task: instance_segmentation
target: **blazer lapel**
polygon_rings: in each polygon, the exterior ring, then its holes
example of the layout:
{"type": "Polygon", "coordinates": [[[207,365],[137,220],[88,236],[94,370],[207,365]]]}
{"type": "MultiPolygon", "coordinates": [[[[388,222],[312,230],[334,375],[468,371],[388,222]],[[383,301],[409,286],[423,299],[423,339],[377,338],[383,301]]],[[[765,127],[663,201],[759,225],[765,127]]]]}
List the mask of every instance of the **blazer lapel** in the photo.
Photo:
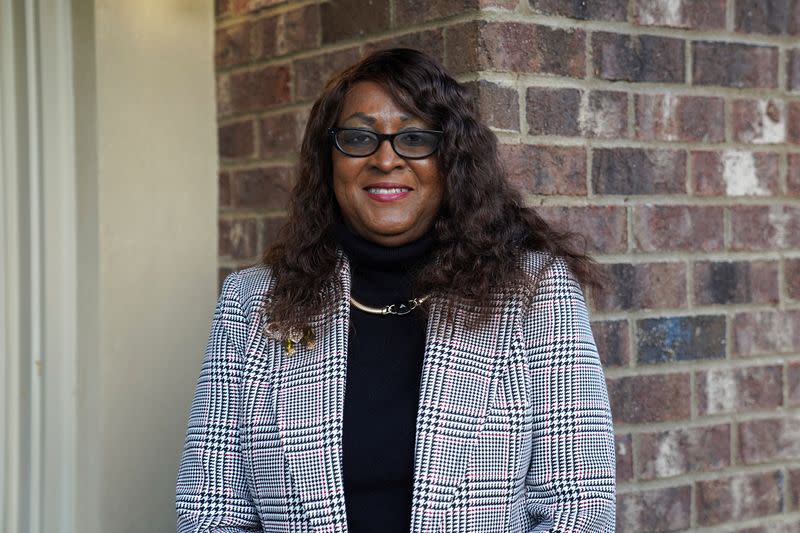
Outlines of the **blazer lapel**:
{"type": "Polygon", "coordinates": [[[297,345],[293,354],[288,355],[279,342],[270,343],[277,361],[275,384],[275,402],[278,428],[290,472],[314,531],[331,533],[347,531],[342,471],[342,424],[347,360],[350,278],[348,262],[344,259],[340,272],[340,287],[334,312],[319,315],[310,322],[317,336],[314,348],[297,345]]]}
{"type": "Polygon", "coordinates": [[[439,301],[432,303],[429,319],[417,419],[412,517],[412,532],[429,533],[438,531],[441,518],[452,503],[458,486],[463,482],[470,457],[471,446],[481,430],[501,372],[514,342],[516,318],[520,300],[518,296],[505,299],[501,313],[493,312],[490,319],[476,328],[469,329],[467,323],[470,309],[456,309],[452,319],[448,320],[445,306],[439,301]]]}

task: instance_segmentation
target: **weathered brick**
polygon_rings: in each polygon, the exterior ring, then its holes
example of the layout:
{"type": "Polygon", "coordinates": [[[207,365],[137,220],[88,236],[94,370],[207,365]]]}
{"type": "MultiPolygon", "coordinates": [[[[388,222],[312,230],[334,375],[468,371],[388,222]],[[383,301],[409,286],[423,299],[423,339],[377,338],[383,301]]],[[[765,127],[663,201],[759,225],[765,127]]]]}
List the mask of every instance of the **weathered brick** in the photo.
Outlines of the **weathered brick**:
{"type": "Polygon", "coordinates": [[[721,424],[707,427],[683,428],[665,431],[640,434],[639,439],[638,452],[639,478],[647,480],[672,477],[694,472],[704,472],[720,470],[730,465],[731,431],[729,424],[721,424]]]}
{"type": "Polygon", "coordinates": [[[598,321],[592,322],[592,329],[597,349],[604,367],[613,367],[628,366],[630,360],[629,339],[629,329],[627,320],[614,320],[610,321],[598,321]]]}
{"type": "Polygon", "coordinates": [[[630,376],[607,380],[610,400],[615,423],[635,423],[633,424],[689,419],[691,412],[690,408],[691,394],[689,373],[673,373],[667,374],[630,376]]]}
{"type": "Polygon", "coordinates": [[[793,299],[800,300],[800,259],[784,259],[784,271],[785,289],[788,296],[793,299]]]}
{"type": "Polygon", "coordinates": [[[592,179],[593,190],[598,194],[631,195],[646,194],[681,194],[686,192],[686,153],[682,151],[630,148],[606,148],[593,150],[592,179]]]}
{"type": "Polygon", "coordinates": [[[793,196],[797,196],[800,195],[800,154],[789,154],[787,157],[788,170],[787,175],[787,193],[793,196]]]}
{"type": "Polygon", "coordinates": [[[795,34],[800,32],[800,3],[795,0],[735,0],[735,26],[737,31],[749,33],[783,34],[795,34]]]}
{"type": "Polygon", "coordinates": [[[495,128],[515,131],[519,131],[520,125],[518,93],[514,87],[508,87],[484,80],[466,83],[465,87],[470,91],[477,105],[481,119],[488,125],[495,128]]]}
{"type": "Polygon", "coordinates": [[[800,91],[800,48],[798,48],[787,51],[787,63],[786,67],[787,75],[787,89],[791,91],[800,91]]]}
{"type": "Polygon", "coordinates": [[[447,67],[455,74],[483,70],[520,73],[529,72],[552,74],[580,78],[585,75],[585,33],[581,30],[552,28],[545,26],[512,22],[473,21],[448,27],[445,32],[447,67]]]}
{"type": "Polygon", "coordinates": [[[346,49],[294,61],[295,80],[294,87],[296,100],[305,101],[316,99],[323,89],[329,78],[338,73],[358,60],[360,56],[357,48],[346,49]]]}
{"type": "Polygon", "coordinates": [[[781,515],[777,515],[773,520],[765,519],[763,525],[732,530],[736,533],[797,533],[800,529],[800,520],[796,519],[781,519],[781,515]]]}
{"type": "Polygon", "coordinates": [[[780,512],[782,504],[782,487],[784,483],[781,471],[746,474],[714,480],[697,481],[696,486],[696,499],[699,525],[708,526],[765,516],[780,512]]]}
{"type": "Polygon", "coordinates": [[[776,304],[779,299],[778,272],[778,263],[774,261],[699,261],[694,264],[694,293],[695,303],[701,305],[743,303],[776,304]]]}
{"type": "Polygon", "coordinates": [[[280,231],[287,220],[283,217],[266,217],[261,220],[258,229],[259,233],[260,251],[262,252],[268,249],[275,243],[280,231]]]}
{"type": "Polygon", "coordinates": [[[800,415],[787,415],[787,417],[744,421],[740,422],[738,427],[739,445],[739,460],[744,464],[755,464],[785,460],[794,460],[800,457],[800,415]]]}
{"type": "Polygon", "coordinates": [[[248,259],[254,257],[257,252],[257,221],[253,218],[242,218],[228,219],[220,219],[218,225],[218,252],[220,256],[229,256],[234,259],[248,259]]]}
{"type": "Polygon", "coordinates": [[[692,80],[695,85],[714,85],[755,88],[777,88],[778,53],[775,47],[722,42],[709,42],[701,41],[693,43],[693,69],[692,80]]]}
{"type": "Polygon", "coordinates": [[[220,82],[218,96],[219,112],[222,116],[233,113],[242,113],[262,110],[277,105],[288,103],[291,99],[290,88],[290,73],[286,65],[264,67],[253,71],[219,75],[220,82]]]}
{"type": "Polygon", "coordinates": [[[278,55],[283,55],[298,51],[316,47],[319,43],[321,32],[320,8],[316,3],[280,14],[277,21],[276,42],[275,48],[278,55]]]}
{"type": "Polygon", "coordinates": [[[758,144],[767,144],[782,143],[786,141],[787,127],[786,106],[784,102],[779,100],[751,99],[738,99],[733,101],[733,131],[734,139],[743,143],[758,144]]]}
{"type": "Polygon", "coordinates": [[[697,196],[765,196],[779,193],[780,155],[775,153],[755,152],[736,150],[727,150],[722,152],[702,151],[691,151],[693,191],[697,196]]]}
{"type": "Polygon", "coordinates": [[[435,2],[431,2],[428,0],[404,0],[395,3],[395,25],[398,27],[407,27],[424,22],[440,19],[451,16],[477,11],[481,3],[477,0],[442,0],[435,2]]]}
{"type": "Polygon", "coordinates": [[[744,312],[736,314],[733,320],[733,345],[734,353],[741,356],[751,356],[772,353],[782,354],[795,352],[800,350],[800,310],[769,310],[757,312],[744,312]]]}
{"type": "Polygon", "coordinates": [[[725,18],[726,4],[725,0],[681,0],[677,2],[673,0],[635,0],[633,5],[635,22],[640,25],[661,26],[695,29],[725,29],[725,18]]]}
{"type": "Polygon", "coordinates": [[[526,98],[527,104],[527,121],[530,135],[552,135],[575,136],[580,134],[578,119],[581,93],[578,89],[566,88],[539,88],[533,87],[527,89],[526,98]]]}
{"type": "Polygon", "coordinates": [[[720,368],[701,371],[696,374],[696,402],[699,415],[717,415],[775,408],[782,405],[783,393],[783,381],[781,365],[740,368],[720,368]]]}
{"type": "Polygon", "coordinates": [[[255,147],[254,132],[254,127],[252,119],[223,125],[218,128],[218,152],[220,157],[233,159],[242,158],[249,158],[254,156],[255,147]]]}
{"type": "Polygon", "coordinates": [[[500,154],[509,179],[526,192],[539,195],[586,195],[586,153],[584,147],[540,146],[521,144],[519,145],[500,145],[500,154]]]}
{"type": "Polygon", "coordinates": [[[632,238],[636,248],[645,252],[666,251],[701,251],[708,252],[722,250],[724,243],[724,211],[721,207],[648,205],[635,207],[632,214],[633,228],[632,238]]]}
{"type": "Polygon", "coordinates": [[[618,139],[627,137],[627,104],[627,94],[623,92],[611,91],[591,91],[581,102],[579,117],[580,132],[586,137],[597,138],[618,139]]]}
{"type": "Polygon", "coordinates": [[[251,47],[251,26],[249,21],[245,21],[234,25],[221,28],[216,31],[215,42],[215,65],[218,70],[247,63],[253,59],[251,47]]]}
{"type": "Polygon", "coordinates": [[[616,479],[618,483],[629,481],[633,478],[633,457],[632,438],[631,434],[623,435],[616,434],[615,437],[616,473],[616,479]]]}
{"type": "Polygon", "coordinates": [[[584,236],[587,248],[590,253],[620,253],[627,250],[627,216],[626,209],[622,206],[606,206],[540,206],[535,209],[541,216],[561,230],[571,231],[584,236]]]}
{"type": "Polygon", "coordinates": [[[442,28],[435,28],[435,29],[413,32],[387,38],[365,44],[364,49],[365,54],[369,54],[380,49],[394,48],[399,47],[413,48],[421,51],[429,55],[440,62],[444,62],[444,34],[442,28]]]}
{"type": "Polygon", "coordinates": [[[637,360],[640,364],[653,364],[678,361],[688,361],[706,359],[721,359],[725,358],[726,336],[725,316],[689,316],[685,317],[651,318],[638,320],[636,342],[638,355],[637,360]]]}
{"type": "Polygon", "coordinates": [[[543,14],[561,16],[582,20],[597,20],[624,21],[626,17],[627,0],[595,0],[588,2],[584,0],[529,0],[530,7],[535,11],[543,14]]]}
{"type": "Polygon", "coordinates": [[[638,94],[635,99],[636,121],[636,135],[638,139],[649,140],[716,142],[724,142],[725,120],[724,99],[716,97],[680,96],[669,94],[638,94]]]}
{"type": "Polygon", "coordinates": [[[260,143],[259,152],[261,157],[265,158],[287,156],[298,153],[307,118],[306,112],[284,112],[265,117],[259,121],[260,135],[260,143]]]}
{"type": "Polygon", "coordinates": [[[234,172],[231,179],[232,197],[232,203],[234,207],[253,207],[265,209],[282,209],[286,207],[291,186],[289,169],[285,167],[267,167],[263,168],[234,172]]]}
{"type": "Polygon", "coordinates": [[[222,171],[218,173],[218,207],[229,207],[231,204],[230,175],[228,172],[222,171]]]}
{"type": "Polygon", "coordinates": [[[788,398],[788,405],[794,407],[800,405],[800,361],[794,361],[787,365],[788,398]]]}
{"type": "Polygon", "coordinates": [[[321,17],[322,43],[326,44],[342,40],[362,37],[368,34],[372,34],[390,29],[390,2],[371,0],[335,0],[331,2],[325,2],[321,4],[321,17]]]}
{"type": "Polygon", "coordinates": [[[592,35],[593,71],[595,77],[614,81],[619,80],[640,82],[682,83],[685,79],[684,40],[646,35],[628,35],[613,33],[597,32],[592,35]]]}
{"type": "Polygon", "coordinates": [[[602,265],[609,280],[607,286],[594,295],[593,302],[595,309],[603,311],[660,308],[686,308],[686,268],[684,263],[648,263],[638,264],[618,263],[602,265]]]}
{"type": "Polygon", "coordinates": [[[800,144],[800,100],[794,100],[787,103],[787,142],[794,144],[800,144]]]}
{"type": "Polygon", "coordinates": [[[730,208],[732,237],[731,248],[735,250],[774,250],[800,247],[800,207],[773,204],[766,206],[735,206],[730,208]]]}
{"type": "Polygon", "coordinates": [[[638,490],[634,492],[619,494],[617,498],[617,533],[660,533],[666,531],[674,531],[683,530],[690,527],[691,513],[691,485],[679,486],[648,490],[638,490]]]}
{"type": "MultiPolygon", "coordinates": [[[[789,500],[786,507],[790,510],[800,510],[800,468],[793,468],[788,470],[789,485],[790,489],[789,500]]],[[[796,529],[785,529],[786,533],[800,530],[800,521],[797,522],[798,528],[796,529]]]]}

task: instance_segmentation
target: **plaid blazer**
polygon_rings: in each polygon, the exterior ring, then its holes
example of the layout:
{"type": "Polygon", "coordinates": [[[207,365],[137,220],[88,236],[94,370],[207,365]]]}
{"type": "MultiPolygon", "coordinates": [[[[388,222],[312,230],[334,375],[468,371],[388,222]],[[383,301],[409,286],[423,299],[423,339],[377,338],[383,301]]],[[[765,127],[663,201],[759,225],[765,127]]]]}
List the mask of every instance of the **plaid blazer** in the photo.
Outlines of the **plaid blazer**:
{"type": "MultiPolygon", "coordinates": [[[[411,530],[418,533],[613,532],[615,521],[615,467],[613,431],[605,382],[591,332],[581,289],[561,259],[549,265],[542,254],[530,253],[524,261],[526,272],[541,279],[534,296],[512,293],[499,294],[500,310],[479,327],[465,323],[468,310],[448,320],[443,303],[433,301],[429,315],[417,421],[411,530]]],[[[178,531],[227,533],[254,532],[330,533],[347,531],[342,475],[342,422],[348,340],[350,275],[347,261],[342,261],[336,310],[311,318],[318,338],[313,349],[298,346],[290,356],[278,342],[265,335],[262,308],[273,280],[270,270],[259,266],[230,275],[224,282],[192,406],[177,482],[178,531]]]]}

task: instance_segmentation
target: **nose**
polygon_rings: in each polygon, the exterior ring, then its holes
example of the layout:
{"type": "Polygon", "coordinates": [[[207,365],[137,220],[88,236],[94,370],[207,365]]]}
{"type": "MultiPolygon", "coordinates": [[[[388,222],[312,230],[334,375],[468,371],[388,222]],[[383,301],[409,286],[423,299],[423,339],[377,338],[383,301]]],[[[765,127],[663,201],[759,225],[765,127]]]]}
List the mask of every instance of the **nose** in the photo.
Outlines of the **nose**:
{"type": "Polygon", "coordinates": [[[384,173],[388,173],[398,168],[402,168],[406,163],[405,159],[398,155],[388,139],[383,139],[380,144],[377,151],[371,156],[373,166],[380,170],[384,173]]]}

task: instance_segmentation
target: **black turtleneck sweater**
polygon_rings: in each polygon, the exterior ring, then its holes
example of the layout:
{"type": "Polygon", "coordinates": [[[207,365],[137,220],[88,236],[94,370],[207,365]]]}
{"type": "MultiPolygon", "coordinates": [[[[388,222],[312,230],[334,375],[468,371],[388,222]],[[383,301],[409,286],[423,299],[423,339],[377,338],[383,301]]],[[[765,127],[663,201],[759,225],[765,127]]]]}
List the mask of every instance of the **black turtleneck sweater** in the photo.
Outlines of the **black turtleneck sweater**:
{"type": "MultiPolygon", "coordinates": [[[[404,316],[383,316],[366,313],[351,306],[351,323],[343,420],[343,472],[348,528],[351,533],[380,533],[408,532],[410,527],[414,464],[415,426],[425,342],[426,317],[420,309],[404,316]]],[[[404,302],[416,296],[413,292],[414,273],[431,257],[434,239],[431,232],[413,243],[393,248],[382,247],[358,237],[340,224],[337,230],[337,239],[350,261],[353,299],[368,306],[377,307],[404,302]]]]}

